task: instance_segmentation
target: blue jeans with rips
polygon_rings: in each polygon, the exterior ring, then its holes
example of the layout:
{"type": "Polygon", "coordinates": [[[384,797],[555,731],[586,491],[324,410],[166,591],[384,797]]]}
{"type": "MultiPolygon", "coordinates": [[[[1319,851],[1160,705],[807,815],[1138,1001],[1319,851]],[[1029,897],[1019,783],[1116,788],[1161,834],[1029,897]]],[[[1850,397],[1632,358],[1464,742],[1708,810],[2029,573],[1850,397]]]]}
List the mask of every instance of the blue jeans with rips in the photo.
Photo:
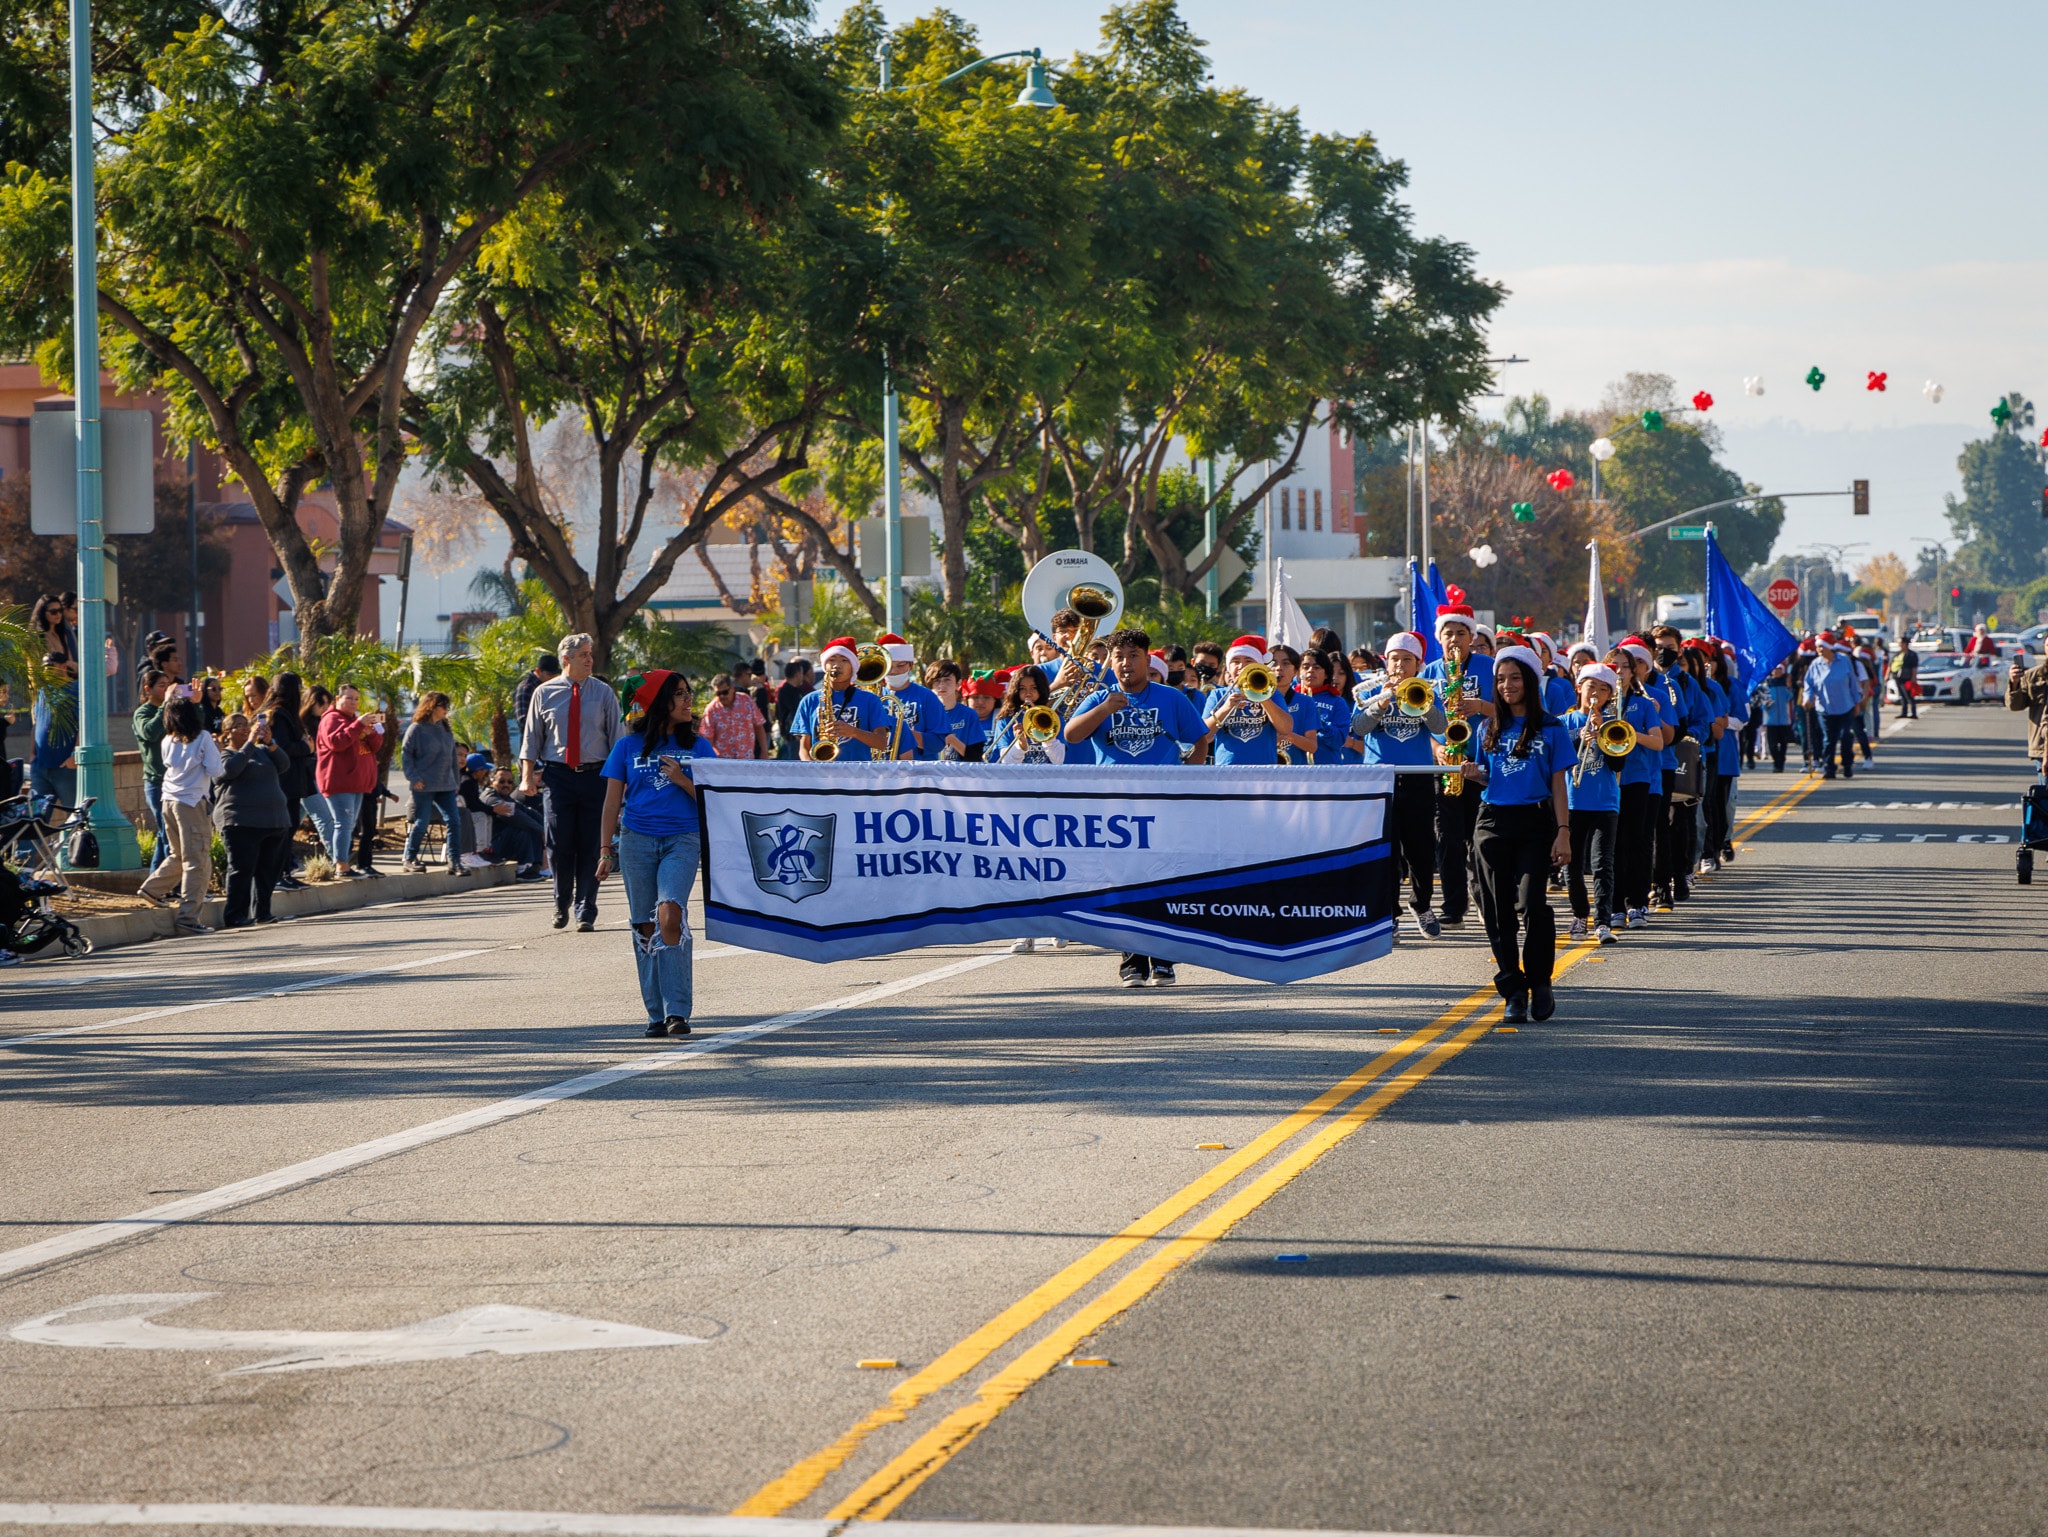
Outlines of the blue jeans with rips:
{"type": "Polygon", "coordinates": [[[688,897],[700,863],[700,832],[655,836],[621,829],[618,836],[620,869],[627,896],[638,977],[649,1024],[668,1018],[689,1020],[692,1008],[691,937],[687,921],[688,897]],[[661,903],[673,903],[683,912],[678,944],[664,944],[656,912],[661,903]],[[653,924],[653,932],[642,936],[639,927],[653,924]]]}

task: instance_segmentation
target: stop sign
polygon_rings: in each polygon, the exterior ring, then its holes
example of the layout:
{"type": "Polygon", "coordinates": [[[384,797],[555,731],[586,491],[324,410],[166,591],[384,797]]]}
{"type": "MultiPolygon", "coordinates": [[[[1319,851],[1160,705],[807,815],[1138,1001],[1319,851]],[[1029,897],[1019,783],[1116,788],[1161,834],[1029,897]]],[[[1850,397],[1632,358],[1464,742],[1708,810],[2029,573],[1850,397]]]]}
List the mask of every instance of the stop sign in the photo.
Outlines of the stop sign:
{"type": "Polygon", "coordinates": [[[1797,584],[1788,578],[1780,578],[1773,581],[1766,590],[1766,599],[1770,606],[1781,614],[1790,612],[1799,602],[1800,590],[1797,584]]]}

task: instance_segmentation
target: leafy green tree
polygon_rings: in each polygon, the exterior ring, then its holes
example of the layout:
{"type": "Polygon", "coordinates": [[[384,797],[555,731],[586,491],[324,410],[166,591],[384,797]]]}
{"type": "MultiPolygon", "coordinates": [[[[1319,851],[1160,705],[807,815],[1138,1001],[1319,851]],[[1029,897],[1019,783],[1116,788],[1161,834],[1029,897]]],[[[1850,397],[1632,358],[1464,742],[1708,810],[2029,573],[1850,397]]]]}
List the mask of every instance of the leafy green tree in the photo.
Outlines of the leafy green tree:
{"type": "MultiPolygon", "coordinates": [[[[1622,529],[1639,529],[1689,510],[1756,490],[1715,458],[1719,440],[1709,427],[1670,421],[1659,431],[1619,430],[1637,418],[1615,418],[1609,429],[1616,453],[1601,469],[1601,490],[1622,529]]],[[[1704,581],[1702,546],[1656,533],[1635,541],[1640,560],[1631,590],[1637,594],[1637,612],[1646,612],[1655,594],[1701,592],[1704,581]]],[[[1741,572],[1767,559],[1784,521],[1782,502],[1768,500],[1716,510],[1711,516],[1721,550],[1734,569],[1741,572]]]]}
{"type": "Polygon", "coordinates": [[[1946,498],[1947,517],[1957,538],[1964,542],[1955,555],[1957,578],[1996,588],[2016,588],[2044,574],[2048,528],[2042,517],[2042,489],[2048,482],[2043,453],[2006,422],[1989,436],[1966,444],[1958,460],[1964,496],[1946,498]]]}
{"type": "MultiPolygon", "coordinates": [[[[613,217],[627,177],[673,229],[787,198],[808,169],[801,123],[824,113],[827,94],[798,32],[802,11],[788,0],[678,0],[660,7],[623,8],[606,0],[421,0],[403,7],[359,0],[221,7],[184,0],[130,0],[95,17],[95,115],[102,126],[100,312],[111,325],[106,360],[126,388],[164,391],[177,429],[215,445],[250,496],[290,583],[306,656],[323,636],[354,628],[369,560],[404,467],[414,354],[437,310],[519,214],[546,207],[527,227],[569,227],[613,217]],[[331,582],[295,518],[301,496],[318,485],[332,491],[341,528],[331,582]]],[[[0,116],[15,165],[0,182],[0,345],[38,345],[52,373],[69,355],[64,24],[58,0],[3,0],[0,116]]]]}

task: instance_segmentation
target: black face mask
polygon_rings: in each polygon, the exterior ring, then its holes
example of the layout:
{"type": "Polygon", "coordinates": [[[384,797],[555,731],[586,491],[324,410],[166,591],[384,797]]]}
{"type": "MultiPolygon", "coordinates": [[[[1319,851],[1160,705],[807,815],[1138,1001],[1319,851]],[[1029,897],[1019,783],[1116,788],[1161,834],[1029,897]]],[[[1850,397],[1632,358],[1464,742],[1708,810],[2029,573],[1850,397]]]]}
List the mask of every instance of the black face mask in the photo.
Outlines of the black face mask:
{"type": "Polygon", "coordinates": [[[1661,670],[1669,671],[1679,662],[1679,651],[1675,648],[1667,645],[1659,648],[1658,655],[1658,663],[1661,670]]]}

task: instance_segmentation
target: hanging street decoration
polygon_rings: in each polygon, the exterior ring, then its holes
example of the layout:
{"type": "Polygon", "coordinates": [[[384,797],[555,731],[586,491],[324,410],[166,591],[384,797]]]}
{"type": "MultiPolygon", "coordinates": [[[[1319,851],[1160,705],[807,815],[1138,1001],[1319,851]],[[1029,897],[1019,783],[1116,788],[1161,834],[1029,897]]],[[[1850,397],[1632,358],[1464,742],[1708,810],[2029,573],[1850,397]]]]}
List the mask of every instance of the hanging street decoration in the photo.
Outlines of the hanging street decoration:
{"type": "Polygon", "coordinates": [[[1489,544],[1483,543],[1468,551],[1468,557],[1474,565],[1482,570],[1496,563],[1499,557],[1489,544]]]}
{"type": "Polygon", "coordinates": [[[1552,488],[1561,493],[1570,490],[1575,484],[1575,477],[1569,469],[1561,468],[1550,473],[1546,478],[1552,488]]]}
{"type": "Polygon", "coordinates": [[[1759,397],[1765,395],[1765,386],[1761,376],[1747,376],[1744,380],[1745,394],[1752,397],[1759,397]]]}
{"type": "Polygon", "coordinates": [[[1665,423],[1663,413],[1654,409],[1643,411],[1641,418],[1641,425],[1644,430],[1652,432],[1662,431],[1665,423]]]}
{"type": "Polygon", "coordinates": [[[1931,404],[1940,404],[1945,394],[1945,387],[1938,382],[1930,379],[1923,385],[1922,394],[1931,404]]]}
{"type": "Polygon", "coordinates": [[[1535,513],[1533,504],[1529,502],[1517,502],[1511,505],[1514,521],[1527,523],[1535,521],[1535,513]]]}
{"type": "Polygon", "coordinates": [[[1616,451],[1615,446],[1609,438],[1603,436],[1594,440],[1588,448],[1593,460],[1604,463],[1613,457],[1616,451]]]}
{"type": "Polygon", "coordinates": [[[1805,381],[1811,389],[1817,392],[1821,389],[1826,377],[1819,367],[1816,365],[1811,367],[1805,377],[1805,381]]]}
{"type": "Polygon", "coordinates": [[[2001,398],[1990,411],[1991,418],[1997,426],[2003,428],[2013,415],[2012,408],[2005,399],[2001,398]]]}
{"type": "Polygon", "coordinates": [[[1702,412],[1710,410],[1714,403],[1714,397],[1709,393],[1703,390],[1695,393],[1692,399],[1692,404],[1695,410],[1702,412]]]}
{"type": "Polygon", "coordinates": [[[1885,392],[1887,387],[1888,373],[1879,371],[1867,371],[1866,390],[1872,392],[1885,392]]]}

